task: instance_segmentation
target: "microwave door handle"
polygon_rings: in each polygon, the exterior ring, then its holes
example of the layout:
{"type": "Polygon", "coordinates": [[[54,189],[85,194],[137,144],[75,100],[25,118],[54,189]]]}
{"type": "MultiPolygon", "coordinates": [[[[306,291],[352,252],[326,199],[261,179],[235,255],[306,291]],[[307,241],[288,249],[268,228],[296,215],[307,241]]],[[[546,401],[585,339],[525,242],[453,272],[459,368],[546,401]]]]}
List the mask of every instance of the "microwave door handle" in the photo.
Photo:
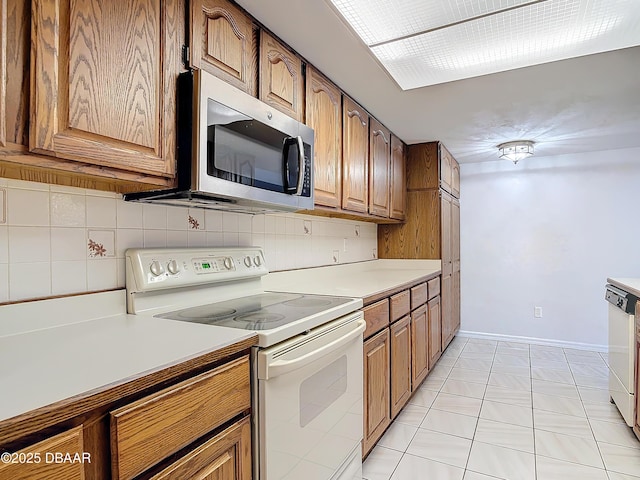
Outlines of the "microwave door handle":
{"type": "Polygon", "coordinates": [[[297,191],[297,185],[290,186],[289,181],[289,174],[290,170],[289,161],[289,151],[291,146],[296,145],[297,147],[297,141],[296,137],[288,137],[284,139],[283,152],[283,184],[284,192],[288,194],[295,194],[297,191]]]}
{"type": "Polygon", "coordinates": [[[298,174],[299,172],[296,195],[301,197],[304,185],[305,169],[304,144],[301,136],[297,136],[298,154],[298,159],[299,165],[298,174]]]}

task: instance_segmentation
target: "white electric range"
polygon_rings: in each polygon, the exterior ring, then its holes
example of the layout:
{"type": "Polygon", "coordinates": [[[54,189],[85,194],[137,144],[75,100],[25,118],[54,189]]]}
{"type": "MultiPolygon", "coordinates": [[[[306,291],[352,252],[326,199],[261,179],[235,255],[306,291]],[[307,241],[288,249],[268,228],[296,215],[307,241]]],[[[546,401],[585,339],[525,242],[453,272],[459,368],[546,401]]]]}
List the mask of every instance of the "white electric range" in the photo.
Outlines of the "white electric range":
{"type": "Polygon", "coordinates": [[[329,296],[264,291],[260,278],[268,273],[262,250],[256,247],[241,248],[153,249],[129,249],[126,253],[127,312],[180,321],[207,324],[220,329],[238,328],[253,331],[258,335],[258,346],[252,350],[252,382],[254,425],[254,478],[261,480],[361,480],[362,400],[362,342],[365,325],[361,299],[329,296]]]}

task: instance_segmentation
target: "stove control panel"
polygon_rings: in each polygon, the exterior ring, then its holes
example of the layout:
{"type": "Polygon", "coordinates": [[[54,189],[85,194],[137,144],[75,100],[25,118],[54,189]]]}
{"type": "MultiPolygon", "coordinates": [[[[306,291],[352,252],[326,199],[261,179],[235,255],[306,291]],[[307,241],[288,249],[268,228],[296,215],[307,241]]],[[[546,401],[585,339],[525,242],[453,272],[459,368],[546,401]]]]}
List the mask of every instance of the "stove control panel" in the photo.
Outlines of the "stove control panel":
{"type": "Polygon", "coordinates": [[[173,249],[164,248],[150,249],[130,249],[126,251],[126,287],[129,292],[138,292],[211,283],[227,282],[253,277],[257,278],[268,273],[264,260],[264,253],[260,247],[246,247],[244,248],[195,248],[173,249]]]}

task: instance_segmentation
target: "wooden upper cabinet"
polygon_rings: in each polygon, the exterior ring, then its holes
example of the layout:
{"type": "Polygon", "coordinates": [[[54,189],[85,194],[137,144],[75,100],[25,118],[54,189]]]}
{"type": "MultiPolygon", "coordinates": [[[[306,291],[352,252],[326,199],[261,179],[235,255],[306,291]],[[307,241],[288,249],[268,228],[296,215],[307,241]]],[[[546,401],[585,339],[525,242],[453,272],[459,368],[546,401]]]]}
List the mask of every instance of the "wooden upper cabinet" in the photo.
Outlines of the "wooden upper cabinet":
{"type": "Polygon", "coordinates": [[[342,125],[341,94],[338,88],[316,70],[308,65],[306,73],[306,116],[305,123],[314,129],[314,200],[316,204],[336,208],[340,207],[342,190],[342,125]]]}
{"type": "Polygon", "coordinates": [[[453,164],[454,160],[452,156],[444,146],[441,142],[439,145],[440,165],[440,187],[449,193],[452,193],[452,186],[453,164]]]}
{"type": "Polygon", "coordinates": [[[456,198],[460,198],[460,167],[458,162],[452,157],[452,176],[451,191],[452,195],[456,198]]]}
{"type": "Polygon", "coordinates": [[[175,129],[176,81],[181,67],[180,50],[182,25],[179,2],[155,0],[135,0],[128,2],[106,2],[95,0],[76,2],[69,0],[33,0],[32,13],[31,86],[29,146],[31,152],[170,178],[175,174],[175,129]]]}
{"type": "Polygon", "coordinates": [[[225,0],[193,0],[191,4],[190,17],[191,33],[190,38],[191,66],[204,70],[220,78],[251,95],[257,96],[258,72],[257,26],[252,22],[251,18],[233,4],[225,0]]]}
{"type": "Polygon", "coordinates": [[[342,209],[364,213],[368,212],[368,175],[369,117],[367,112],[350,98],[344,95],[343,100],[343,180],[342,209]]]}
{"type": "Polygon", "coordinates": [[[0,1],[0,150],[4,147],[28,146],[29,92],[30,2],[16,0],[0,1]]]}
{"type": "Polygon", "coordinates": [[[291,51],[262,29],[260,40],[260,78],[259,98],[266,103],[286,114],[302,122],[304,118],[304,80],[302,72],[302,60],[291,51]]]}
{"type": "Polygon", "coordinates": [[[452,197],[446,193],[441,192],[440,196],[441,206],[441,230],[442,234],[441,241],[441,253],[440,257],[442,262],[442,272],[443,276],[450,275],[452,272],[452,242],[451,238],[452,230],[452,224],[451,220],[452,216],[452,197]]]}
{"type": "Polygon", "coordinates": [[[405,178],[406,174],[405,147],[402,141],[392,134],[391,137],[391,162],[390,187],[389,210],[389,216],[394,219],[401,220],[405,220],[406,186],[405,178]]]}
{"type": "Polygon", "coordinates": [[[369,137],[370,147],[370,162],[369,213],[381,217],[389,217],[390,179],[390,153],[391,137],[390,132],[375,119],[371,117],[370,122],[370,133],[369,137]]]}

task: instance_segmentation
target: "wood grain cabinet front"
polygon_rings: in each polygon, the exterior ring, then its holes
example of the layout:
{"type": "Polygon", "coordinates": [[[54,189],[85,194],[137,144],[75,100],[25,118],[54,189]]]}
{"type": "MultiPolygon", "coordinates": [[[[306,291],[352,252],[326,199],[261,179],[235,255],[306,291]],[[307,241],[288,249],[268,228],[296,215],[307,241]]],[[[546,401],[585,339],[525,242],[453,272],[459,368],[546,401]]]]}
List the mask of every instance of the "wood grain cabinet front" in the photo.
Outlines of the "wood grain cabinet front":
{"type": "Polygon", "coordinates": [[[250,408],[250,377],[248,357],[243,357],[222,366],[151,395],[126,406],[111,412],[111,429],[112,475],[115,480],[129,480],[231,419],[250,408]]]}
{"type": "Polygon", "coordinates": [[[251,430],[250,419],[246,417],[215,436],[163,470],[149,478],[149,480],[251,480],[251,430]]]}
{"type": "Polygon", "coordinates": [[[390,218],[401,220],[405,220],[406,188],[406,171],[405,144],[393,134],[391,136],[391,162],[390,183],[389,214],[390,218]]]}
{"type": "Polygon", "coordinates": [[[169,185],[175,174],[176,133],[175,129],[176,87],[177,75],[182,69],[180,51],[184,28],[184,6],[177,1],[147,0],[120,2],[53,0],[32,0],[31,82],[29,148],[34,153],[166,178],[159,183],[169,185]]]}
{"type": "Polygon", "coordinates": [[[192,0],[190,4],[190,39],[191,65],[196,68],[204,70],[220,78],[252,96],[257,96],[258,74],[258,27],[252,22],[251,18],[232,3],[226,0],[192,0]]]}
{"type": "Polygon", "coordinates": [[[428,338],[429,346],[428,350],[429,354],[429,369],[431,370],[442,354],[441,313],[441,298],[439,294],[429,300],[427,305],[428,323],[428,338]]]}
{"type": "Polygon", "coordinates": [[[341,103],[342,99],[340,90],[313,67],[308,66],[306,72],[306,110],[305,114],[306,124],[314,129],[314,204],[328,207],[339,208],[341,203],[342,189],[342,118],[341,103]]]}
{"type": "Polygon", "coordinates": [[[415,391],[426,377],[429,371],[429,350],[427,308],[424,304],[411,313],[411,331],[412,341],[411,345],[412,353],[412,378],[413,390],[415,391]]]}
{"type": "Polygon", "coordinates": [[[259,87],[259,98],[269,105],[301,122],[304,120],[304,80],[302,70],[302,60],[286,47],[262,29],[260,39],[260,64],[259,87]]]}
{"type": "Polygon", "coordinates": [[[369,137],[369,117],[367,112],[360,106],[347,96],[343,95],[343,176],[342,199],[342,209],[350,211],[364,213],[368,212],[369,181],[369,163],[368,159],[369,137]]]}
{"type": "Polygon", "coordinates": [[[638,439],[640,440],[640,301],[637,300],[635,310],[635,369],[635,420],[633,430],[638,439]]]}
{"type": "Polygon", "coordinates": [[[395,418],[410,398],[412,390],[412,367],[411,363],[412,355],[412,339],[411,316],[406,316],[390,326],[390,391],[391,399],[390,403],[391,413],[391,419],[395,418]]]}
{"type": "Polygon", "coordinates": [[[364,342],[364,356],[363,360],[364,374],[364,395],[363,456],[367,454],[390,424],[390,385],[389,381],[390,343],[389,329],[387,328],[364,342]]]}
{"type": "Polygon", "coordinates": [[[92,460],[89,455],[88,459],[84,454],[82,425],[49,438],[16,452],[10,452],[9,458],[0,462],[0,480],[85,480],[85,475],[83,462],[92,460]]]}
{"type": "Polygon", "coordinates": [[[390,213],[390,169],[391,139],[389,130],[385,128],[382,124],[372,117],[370,121],[369,144],[369,213],[373,215],[388,218],[390,213]]]}

